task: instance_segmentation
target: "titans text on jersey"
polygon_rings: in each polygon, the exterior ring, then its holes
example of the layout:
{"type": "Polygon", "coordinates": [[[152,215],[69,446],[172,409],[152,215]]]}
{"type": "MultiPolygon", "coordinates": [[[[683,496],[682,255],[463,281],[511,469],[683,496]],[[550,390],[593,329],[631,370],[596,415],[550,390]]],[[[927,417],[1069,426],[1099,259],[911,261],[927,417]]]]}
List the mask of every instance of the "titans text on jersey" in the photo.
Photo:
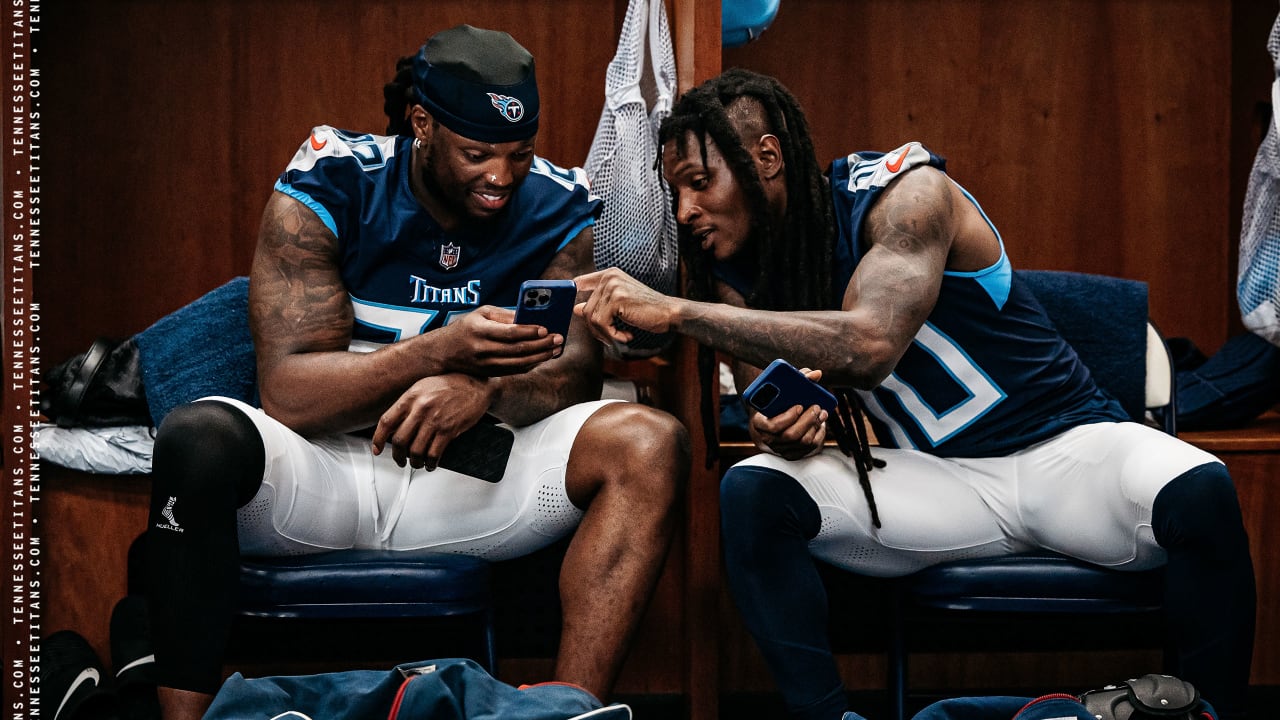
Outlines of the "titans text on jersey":
{"type": "Polygon", "coordinates": [[[480,280],[469,281],[465,286],[449,288],[442,288],[429,285],[426,279],[411,274],[410,281],[413,288],[411,303],[455,303],[465,305],[475,306],[480,304],[480,280]]]}

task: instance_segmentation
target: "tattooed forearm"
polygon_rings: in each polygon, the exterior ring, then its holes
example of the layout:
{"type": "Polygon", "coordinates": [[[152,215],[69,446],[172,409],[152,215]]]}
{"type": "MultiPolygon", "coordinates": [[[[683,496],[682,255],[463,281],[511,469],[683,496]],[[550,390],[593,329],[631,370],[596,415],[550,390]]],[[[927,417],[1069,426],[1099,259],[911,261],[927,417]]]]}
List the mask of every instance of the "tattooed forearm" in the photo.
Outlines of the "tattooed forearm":
{"type": "MultiPolygon", "coordinates": [[[[489,381],[502,383],[501,398],[491,410],[494,415],[505,422],[518,426],[528,425],[573,404],[599,399],[601,390],[600,374],[572,373],[559,375],[536,370],[523,375],[494,378],[489,381]]],[[[588,337],[586,342],[596,342],[588,337]]]]}
{"type": "Polygon", "coordinates": [[[906,259],[899,255],[872,258],[870,252],[852,279],[841,310],[813,311],[766,311],[703,303],[684,303],[678,332],[759,368],[782,356],[795,365],[822,370],[826,381],[870,389],[881,382],[894,367],[929,313],[937,293],[940,272],[929,272],[915,255],[906,259]],[[861,280],[867,271],[872,279],[861,280]]]}
{"type": "Polygon", "coordinates": [[[699,304],[682,319],[679,331],[699,342],[731,355],[738,360],[759,368],[780,357],[800,366],[823,370],[828,380],[869,387],[880,380],[884,361],[878,354],[885,346],[853,312],[835,311],[772,312],[730,307],[725,305],[699,304]]]}
{"type": "Polygon", "coordinates": [[[687,302],[683,307],[678,331],[756,367],[763,367],[780,356],[796,365],[822,370],[826,381],[863,388],[874,387],[888,376],[932,310],[940,287],[954,228],[952,199],[941,173],[910,172],[891,187],[865,222],[866,250],[847,286],[840,310],[769,312],[725,305],[687,302]]]}

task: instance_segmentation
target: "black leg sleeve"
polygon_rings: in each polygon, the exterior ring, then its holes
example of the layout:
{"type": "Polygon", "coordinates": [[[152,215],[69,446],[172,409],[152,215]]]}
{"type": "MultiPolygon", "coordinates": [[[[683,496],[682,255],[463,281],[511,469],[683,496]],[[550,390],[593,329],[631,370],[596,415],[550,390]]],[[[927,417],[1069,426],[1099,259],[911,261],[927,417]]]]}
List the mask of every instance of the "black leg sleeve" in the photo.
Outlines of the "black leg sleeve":
{"type": "Polygon", "coordinates": [[[176,407],[160,426],[153,453],[152,498],[147,539],[147,586],[159,684],[166,687],[213,694],[218,689],[238,586],[239,549],[237,538],[236,510],[256,494],[264,471],[263,443],[252,421],[235,407],[212,400],[176,407]]]}
{"type": "Polygon", "coordinates": [[[773,470],[750,466],[730,468],[722,481],[720,498],[725,564],[731,593],[748,629],[758,645],[782,693],[789,715],[798,720],[839,720],[847,706],[844,687],[830,648],[827,631],[828,614],[827,593],[806,544],[819,532],[821,519],[817,504],[793,478],[773,470]]]}
{"type": "Polygon", "coordinates": [[[1203,697],[1215,706],[1223,720],[1244,718],[1253,647],[1256,598],[1255,581],[1249,546],[1234,485],[1224,465],[1213,462],[1193,469],[1171,481],[1156,497],[1153,508],[1154,537],[1167,553],[1165,613],[1178,661],[1177,674],[1197,687],[1203,697]]]}

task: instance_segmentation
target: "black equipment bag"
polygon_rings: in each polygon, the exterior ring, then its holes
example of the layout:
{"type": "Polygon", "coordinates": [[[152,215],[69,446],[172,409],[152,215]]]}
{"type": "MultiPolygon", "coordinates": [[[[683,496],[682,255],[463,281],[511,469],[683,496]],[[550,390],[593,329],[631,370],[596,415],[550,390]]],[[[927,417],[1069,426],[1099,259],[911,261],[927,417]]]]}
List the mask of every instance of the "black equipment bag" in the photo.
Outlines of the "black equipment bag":
{"type": "Polygon", "coordinates": [[[41,393],[41,410],[45,417],[62,427],[151,425],[151,418],[143,384],[138,346],[133,338],[121,341],[98,337],[88,350],[55,366],[44,378],[45,389],[41,393]]]}

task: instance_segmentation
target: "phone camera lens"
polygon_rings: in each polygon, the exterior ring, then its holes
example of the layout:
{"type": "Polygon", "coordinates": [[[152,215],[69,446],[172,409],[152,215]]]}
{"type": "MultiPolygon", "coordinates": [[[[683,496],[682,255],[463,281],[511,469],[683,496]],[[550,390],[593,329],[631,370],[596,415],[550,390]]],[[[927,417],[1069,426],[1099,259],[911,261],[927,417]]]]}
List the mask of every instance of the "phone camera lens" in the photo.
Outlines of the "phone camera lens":
{"type": "Polygon", "coordinates": [[[763,409],[770,405],[779,395],[779,390],[777,386],[772,384],[766,383],[758,389],[751,399],[751,403],[756,409],[763,409]]]}

